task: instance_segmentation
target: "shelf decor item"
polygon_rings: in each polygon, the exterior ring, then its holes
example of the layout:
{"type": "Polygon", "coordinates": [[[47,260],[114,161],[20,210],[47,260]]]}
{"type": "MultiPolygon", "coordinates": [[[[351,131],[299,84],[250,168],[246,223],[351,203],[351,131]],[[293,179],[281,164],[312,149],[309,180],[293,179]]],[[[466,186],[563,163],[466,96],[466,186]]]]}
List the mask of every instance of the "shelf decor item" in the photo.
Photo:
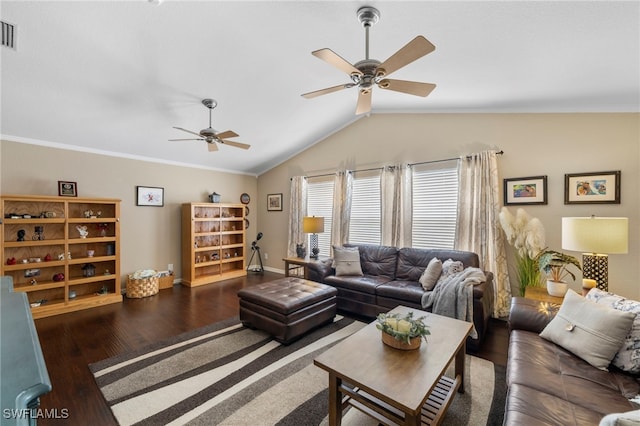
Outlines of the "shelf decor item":
{"type": "Polygon", "coordinates": [[[376,327],[381,331],[381,338],[384,344],[400,350],[413,350],[419,348],[423,339],[427,342],[426,336],[431,334],[427,326],[423,321],[425,317],[413,318],[413,311],[406,314],[407,315],[382,313],[378,315],[376,327]]]}
{"type": "Polygon", "coordinates": [[[158,187],[136,186],[137,198],[136,206],[147,206],[162,207],[164,204],[164,188],[158,187]]]}

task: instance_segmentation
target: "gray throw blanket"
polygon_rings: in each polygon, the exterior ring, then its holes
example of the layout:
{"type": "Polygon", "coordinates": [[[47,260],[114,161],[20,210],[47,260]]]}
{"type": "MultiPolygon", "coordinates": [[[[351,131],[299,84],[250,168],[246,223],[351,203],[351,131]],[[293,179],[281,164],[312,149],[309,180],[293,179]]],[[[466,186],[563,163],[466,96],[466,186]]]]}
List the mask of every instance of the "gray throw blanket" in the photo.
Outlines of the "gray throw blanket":
{"type": "MultiPolygon", "coordinates": [[[[470,267],[460,272],[440,279],[432,291],[425,292],[422,296],[421,302],[423,309],[429,310],[433,313],[473,323],[473,285],[483,282],[486,278],[484,272],[478,268],[470,267]]],[[[477,339],[478,335],[474,325],[470,334],[473,339],[477,339]]]]}

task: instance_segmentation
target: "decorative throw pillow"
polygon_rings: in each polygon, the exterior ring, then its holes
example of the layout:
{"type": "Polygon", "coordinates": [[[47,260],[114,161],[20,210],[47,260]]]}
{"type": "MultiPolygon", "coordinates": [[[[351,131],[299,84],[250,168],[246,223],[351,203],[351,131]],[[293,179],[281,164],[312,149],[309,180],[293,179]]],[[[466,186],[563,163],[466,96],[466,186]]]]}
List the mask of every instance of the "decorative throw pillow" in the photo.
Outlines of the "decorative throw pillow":
{"type": "Polygon", "coordinates": [[[602,370],[606,370],[614,356],[621,346],[632,325],[635,315],[595,303],[580,296],[572,290],[569,290],[556,316],[541,332],[540,336],[560,346],[594,366],[602,370]]]}
{"type": "Polygon", "coordinates": [[[640,410],[631,411],[622,413],[615,413],[609,414],[602,418],[598,426],[640,426],[640,410]]]}
{"type": "Polygon", "coordinates": [[[448,259],[442,263],[442,273],[440,278],[441,280],[447,277],[463,271],[465,267],[461,261],[453,261],[452,259],[448,259]]]}
{"type": "Polygon", "coordinates": [[[633,313],[635,317],[633,324],[622,345],[612,360],[612,364],[622,370],[634,374],[640,374],[640,302],[633,300],[627,299],[621,296],[595,288],[587,294],[586,298],[599,304],[611,307],[620,311],[633,313]]]}
{"type": "Polygon", "coordinates": [[[333,246],[334,260],[332,265],[336,270],[336,276],[362,276],[363,274],[361,267],[360,260],[359,249],[356,247],[341,247],[333,246]]]}
{"type": "Polygon", "coordinates": [[[430,261],[427,267],[419,279],[419,281],[425,291],[431,291],[435,286],[442,272],[442,262],[438,258],[434,257],[430,261]]]}

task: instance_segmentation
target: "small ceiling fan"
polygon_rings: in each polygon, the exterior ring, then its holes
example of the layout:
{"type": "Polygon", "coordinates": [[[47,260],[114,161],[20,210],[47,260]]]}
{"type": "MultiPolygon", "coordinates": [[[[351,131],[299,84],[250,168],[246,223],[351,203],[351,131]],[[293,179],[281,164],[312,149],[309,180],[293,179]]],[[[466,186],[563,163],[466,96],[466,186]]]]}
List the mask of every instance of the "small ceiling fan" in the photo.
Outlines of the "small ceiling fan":
{"type": "Polygon", "coordinates": [[[199,138],[175,139],[171,139],[168,141],[182,141],[203,140],[207,142],[209,151],[217,151],[218,147],[216,143],[219,143],[243,149],[249,149],[250,145],[238,142],[227,140],[226,138],[238,137],[239,135],[230,130],[218,133],[211,125],[211,110],[217,106],[217,102],[212,99],[203,99],[201,103],[209,109],[209,128],[203,129],[198,133],[179,127],[172,127],[174,128],[200,137],[199,138]]]}
{"type": "Polygon", "coordinates": [[[435,50],[435,46],[422,36],[416,37],[395,53],[384,62],[369,58],[369,28],[379,21],[380,13],[376,8],[366,6],[358,9],[357,15],[358,19],[365,28],[365,59],[358,62],[353,65],[328,48],[320,49],[312,52],[313,55],[350,75],[352,82],[307,93],[302,96],[308,99],[357,86],[359,91],[356,113],[357,115],[369,112],[371,108],[371,98],[373,85],[376,84],[379,88],[424,97],[428,96],[436,86],[435,84],[385,78],[390,74],[435,50]]]}

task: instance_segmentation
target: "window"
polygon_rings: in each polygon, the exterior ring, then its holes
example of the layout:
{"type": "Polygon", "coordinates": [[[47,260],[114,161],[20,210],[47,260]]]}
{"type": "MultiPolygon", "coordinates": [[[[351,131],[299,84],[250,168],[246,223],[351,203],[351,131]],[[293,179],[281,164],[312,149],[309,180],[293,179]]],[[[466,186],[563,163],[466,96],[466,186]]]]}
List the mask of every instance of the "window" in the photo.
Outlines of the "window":
{"type": "Polygon", "coordinates": [[[350,217],[348,242],[356,244],[381,244],[381,207],[380,170],[373,172],[358,172],[354,174],[352,193],[352,203],[350,217]]]}
{"type": "Polygon", "coordinates": [[[457,210],[458,182],[457,160],[448,162],[417,165],[412,168],[413,176],[412,201],[413,207],[412,246],[419,248],[430,248],[453,249],[455,241],[457,210]]]}
{"type": "MultiPolygon", "coordinates": [[[[333,201],[334,179],[325,177],[323,178],[309,178],[307,184],[307,215],[311,216],[324,217],[324,233],[318,235],[318,246],[320,251],[320,255],[329,257],[331,245],[332,213],[333,209],[333,201]]],[[[307,239],[307,254],[310,249],[307,239]]]]}

